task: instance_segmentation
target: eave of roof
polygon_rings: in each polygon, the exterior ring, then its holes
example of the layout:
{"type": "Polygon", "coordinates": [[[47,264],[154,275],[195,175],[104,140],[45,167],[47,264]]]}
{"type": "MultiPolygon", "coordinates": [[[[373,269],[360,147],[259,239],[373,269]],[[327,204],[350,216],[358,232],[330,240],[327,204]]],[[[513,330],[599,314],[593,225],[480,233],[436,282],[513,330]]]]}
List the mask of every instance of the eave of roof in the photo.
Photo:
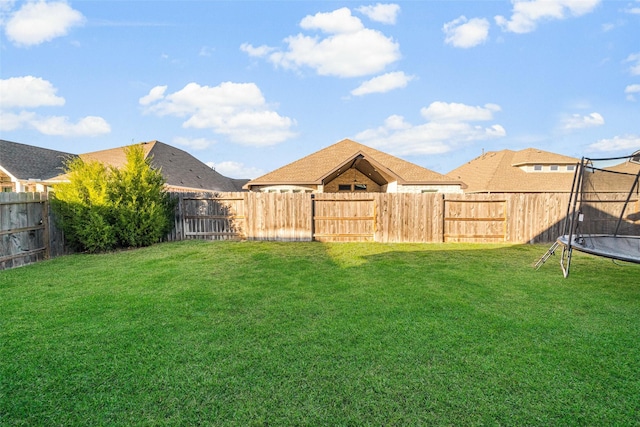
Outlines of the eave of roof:
{"type": "MultiPolygon", "coordinates": [[[[244,188],[249,189],[254,186],[279,185],[321,185],[324,179],[332,175],[338,170],[351,162],[359,155],[369,162],[385,174],[400,183],[406,185],[410,183],[414,185],[423,184],[440,184],[452,182],[451,177],[446,176],[377,150],[348,139],[344,139],[332,145],[279,168],[247,183],[244,188]]],[[[455,182],[460,186],[463,182],[455,182]]]]}
{"type": "Polygon", "coordinates": [[[533,148],[528,148],[519,151],[513,152],[512,165],[516,167],[528,165],[569,165],[578,163],[578,159],[563,155],[542,150],[533,148]]]}

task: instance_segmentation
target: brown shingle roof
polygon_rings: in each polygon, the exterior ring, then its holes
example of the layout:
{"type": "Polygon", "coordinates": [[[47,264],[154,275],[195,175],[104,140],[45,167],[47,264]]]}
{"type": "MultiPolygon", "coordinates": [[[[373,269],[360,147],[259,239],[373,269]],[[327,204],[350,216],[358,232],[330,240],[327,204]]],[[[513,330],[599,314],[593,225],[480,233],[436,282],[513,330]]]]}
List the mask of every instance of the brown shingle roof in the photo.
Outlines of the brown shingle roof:
{"type": "Polygon", "coordinates": [[[347,164],[361,154],[368,161],[378,167],[385,169],[386,173],[396,178],[401,184],[417,184],[446,183],[455,184],[460,183],[449,177],[430,170],[348,139],[344,140],[309,155],[255,179],[249,182],[245,187],[257,185],[296,184],[321,184],[324,178],[330,175],[339,168],[347,164]]]}
{"type": "Polygon", "coordinates": [[[630,174],[636,174],[638,173],[640,169],[640,165],[629,161],[626,161],[621,163],[614,166],[608,167],[607,169],[630,174]]]}
{"type": "Polygon", "coordinates": [[[578,160],[578,159],[570,157],[533,148],[527,148],[513,153],[512,164],[514,166],[519,166],[539,164],[546,165],[554,164],[559,165],[575,164],[578,160]]]}
{"type": "Polygon", "coordinates": [[[448,173],[450,177],[461,180],[468,186],[466,192],[565,192],[571,191],[574,173],[568,172],[525,172],[519,166],[532,165],[577,165],[577,159],[540,150],[529,148],[521,151],[504,150],[486,153],[448,173]]]}
{"type": "MultiPolygon", "coordinates": [[[[82,154],[78,156],[85,162],[97,161],[106,165],[118,168],[125,166],[126,162],[126,158],[125,147],[119,147],[115,148],[82,154]]],[[[157,141],[152,141],[139,144],[142,146],[146,158],[155,145],[157,141]]]]}
{"type": "MultiPolygon", "coordinates": [[[[242,186],[247,180],[235,180],[222,175],[188,153],[182,150],[158,141],[141,143],[146,158],[150,156],[153,167],[160,169],[168,187],[175,190],[182,189],[189,191],[220,191],[229,192],[242,191],[242,186]]],[[[118,168],[123,167],[126,163],[126,146],[78,155],[85,162],[95,161],[118,168]]]]}

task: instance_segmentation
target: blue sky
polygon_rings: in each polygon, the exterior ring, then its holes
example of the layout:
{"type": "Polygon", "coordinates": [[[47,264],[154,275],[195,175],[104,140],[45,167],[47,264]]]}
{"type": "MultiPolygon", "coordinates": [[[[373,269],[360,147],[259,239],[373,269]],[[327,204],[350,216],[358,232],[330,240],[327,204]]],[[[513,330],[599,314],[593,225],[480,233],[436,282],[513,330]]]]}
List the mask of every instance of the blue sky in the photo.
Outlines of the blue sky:
{"type": "Polygon", "coordinates": [[[156,139],[183,149],[231,178],[254,178],[347,137],[444,174],[487,151],[533,147],[575,157],[604,157],[626,155],[640,148],[640,1],[556,0],[506,1],[411,1],[401,2],[331,1],[14,1],[0,0],[0,138],[78,154],[156,139]]]}

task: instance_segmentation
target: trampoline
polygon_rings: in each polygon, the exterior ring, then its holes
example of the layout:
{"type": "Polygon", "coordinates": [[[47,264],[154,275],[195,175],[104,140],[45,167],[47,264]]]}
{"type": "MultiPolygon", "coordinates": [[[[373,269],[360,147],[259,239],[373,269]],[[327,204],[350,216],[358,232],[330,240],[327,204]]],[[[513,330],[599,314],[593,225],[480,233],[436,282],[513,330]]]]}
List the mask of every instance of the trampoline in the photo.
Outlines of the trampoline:
{"type": "Polygon", "coordinates": [[[568,235],[563,235],[558,238],[558,242],[564,247],[570,247],[579,251],[590,254],[627,262],[640,263],[640,236],[591,235],[573,236],[573,242],[568,235]]]}
{"type": "Polygon", "coordinates": [[[599,159],[589,158],[582,158],[575,172],[562,235],[558,237],[556,242],[538,264],[543,263],[558,247],[562,245],[562,254],[560,262],[564,277],[568,277],[571,263],[572,251],[574,250],[597,256],[634,263],[640,263],[640,150],[629,156],[599,159]]]}

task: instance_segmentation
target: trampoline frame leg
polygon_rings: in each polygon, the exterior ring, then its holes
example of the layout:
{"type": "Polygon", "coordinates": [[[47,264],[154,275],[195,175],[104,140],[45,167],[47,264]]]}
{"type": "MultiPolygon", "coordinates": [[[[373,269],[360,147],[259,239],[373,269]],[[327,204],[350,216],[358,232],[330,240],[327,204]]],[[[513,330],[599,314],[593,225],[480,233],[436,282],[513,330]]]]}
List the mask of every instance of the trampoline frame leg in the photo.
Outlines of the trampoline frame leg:
{"type": "Polygon", "coordinates": [[[564,278],[567,278],[569,275],[570,266],[571,262],[572,251],[572,247],[569,247],[563,246],[562,255],[560,259],[560,263],[563,273],[564,278]],[[566,262],[565,264],[565,260],[566,258],[566,262]]]}

